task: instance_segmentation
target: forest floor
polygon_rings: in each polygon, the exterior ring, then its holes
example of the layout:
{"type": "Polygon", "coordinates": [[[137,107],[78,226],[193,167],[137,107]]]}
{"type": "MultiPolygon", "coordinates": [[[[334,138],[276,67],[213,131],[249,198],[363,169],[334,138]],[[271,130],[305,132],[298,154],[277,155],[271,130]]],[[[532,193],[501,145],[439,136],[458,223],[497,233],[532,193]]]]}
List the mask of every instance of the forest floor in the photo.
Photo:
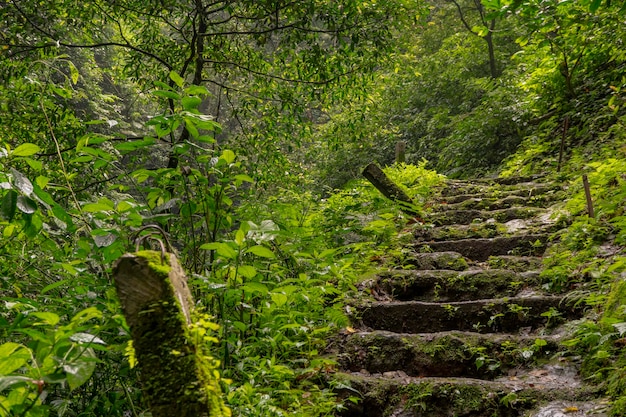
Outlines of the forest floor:
{"type": "Polygon", "coordinates": [[[447,416],[511,416],[554,417],[605,416],[606,400],[597,386],[587,384],[579,376],[580,357],[572,355],[563,343],[570,337],[574,323],[584,315],[583,307],[575,293],[555,293],[546,291],[541,279],[542,257],[555,232],[568,225],[568,215],[562,207],[568,193],[562,186],[535,177],[500,180],[450,181],[439,193],[425,222],[411,225],[412,243],[404,247],[400,258],[389,259],[375,277],[361,283],[359,295],[351,302],[354,324],[332,346],[342,370],[337,377],[346,388],[344,394],[360,398],[342,416],[388,417],[447,416]]]}

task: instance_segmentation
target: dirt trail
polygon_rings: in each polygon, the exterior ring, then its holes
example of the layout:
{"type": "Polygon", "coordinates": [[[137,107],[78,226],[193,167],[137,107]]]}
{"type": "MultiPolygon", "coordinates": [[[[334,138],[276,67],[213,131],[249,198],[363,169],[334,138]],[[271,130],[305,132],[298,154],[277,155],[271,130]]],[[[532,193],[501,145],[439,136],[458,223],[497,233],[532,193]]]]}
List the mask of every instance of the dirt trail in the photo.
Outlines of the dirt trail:
{"type": "Polygon", "coordinates": [[[550,234],[567,224],[557,208],[567,195],[560,186],[533,177],[507,180],[449,181],[438,197],[433,211],[424,224],[414,225],[414,244],[405,248],[403,258],[394,260],[391,267],[362,285],[362,298],[353,302],[355,332],[343,334],[337,357],[343,371],[338,377],[342,394],[357,397],[361,400],[343,413],[343,417],[500,416],[566,417],[602,416],[596,388],[585,385],[578,375],[576,358],[569,357],[561,343],[567,336],[567,323],[582,317],[583,311],[570,294],[550,294],[543,291],[540,277],[541,257],[550,242],[550,234]]]}

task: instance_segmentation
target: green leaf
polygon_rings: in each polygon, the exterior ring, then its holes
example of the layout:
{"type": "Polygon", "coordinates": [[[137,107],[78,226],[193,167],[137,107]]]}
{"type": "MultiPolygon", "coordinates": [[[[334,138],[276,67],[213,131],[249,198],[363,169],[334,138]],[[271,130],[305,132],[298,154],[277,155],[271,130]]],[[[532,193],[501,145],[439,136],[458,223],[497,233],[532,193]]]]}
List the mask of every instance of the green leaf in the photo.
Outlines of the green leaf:
{"type": "Polygon", "coordinates": [[[190,86],[186,88],[185,88],[184,92],[189,95],[196,95],[203,96],[208,95],[210,94],[208,90],[205,86],[193,85],[190,86]]]}
{"type": "Polygon", "coordinates": [[[38,160],[33,159],[29,157],[24,157],[23,159],[33,170],[37,171],[37,172],[42,170],[43,168],[43,162],[38,160]]]}
{"type": "Polygon", "coordinates": [[[202,101],[199,97],[191,96],[187,96],[182,98],[182,104],[184,109],[188,111],[197,110],[202,101]]]}
{"type": "Polygon", "coordinates": [[[79,77],[79,72],[75,65],[70,61],[68,61],[68,63],[70,71],[70,76],[71,80],[74,85],[77,84],[79,77]]]}
{"type": "Polygon", "coordinates": [[[155,96],[168,99],[178,100],[182,97],[180,95],[176,93],[171,91],[161,90],[157,90],[153,92],[155,96]]]}
{"type": "Polygon", "coordinates": [[[179,74],[174,71],[172,71],[169,73],[169,77],[178,87],[182,88],[184,84],[184,80],[179,74]]]}
{"type": "Polygon", "coordinates": [[[26,364],[31,357],[31,353],[27,348],[20,344],[12,342],[8,342],[0,346],[0,375],[9,375],[26,364]]]}
{"type": "Polygon", "coordinates": [[[238,268],[238,273],[247,279],[250,279],[255,277],[257,273],[257,269],[250,265],[240,265],[238,268]]]}
{"type": "Polygon", "coordinates": [[[21,191],[24,194],[28,196],[33,192],[33,186],[29,179],[23,174],[15,169],[11,168],[11,173],[13,177],[13,183],[17,189],[21,191]]]}
{"type": "Polygon", "coordinates": [[[235,153],[232,150],[226,149],[222,152],[222,154],[220,158],[224,160],[227,164],[231,164],[235,159],[236,157],[235,153]]]}
{"type": "Polygon", "coordinates": [[[276,257],[274,253],[268,248],[264,246],[260,245],[256,245],[251,247],[245,252],[250,253],[251,253],[258,256],[266,258],[270,258],[272,259],[276,257]]]}
{"type": "MultiPolygon", "coordinates": [[[[29,377],[16,375],[17,376],[12,376],[0,377],[0,392],[4,391],[16,384],[20,383],[24,383],[31,382],[32,378],[29,377]]],[[[0,374],[2,374],[1,370],[0,374]]],[[[1,364],[1,359],[0,362],[1,364]]]]}
{"type": "Polygon", "coordinates": [[[43,321],[36,324],[45,324],[53,326],[57,324],[60,320],[59,316],[57,314],[49,312],[32,312],[28,315],[36,317],[42,320],[43,321]]]}
{"type": "Polygon", "coordinates": [[[95,369],[96,365],[96,357],[92,348],[86,348],[80,358],[66,364],[61,368],[66,372],[66,376],[70,389],[73,390],[79,387],[89,380],[95,369]]]}
{"type": "Polygon", "coordinates": [[[69,282],[70,282],[70,279],[63,279],[65,280],[60,280],[51,284],[48,285],[41,290],[40,293],[42,295],[69,282]]]}
{"type": "Polygon", "coordinates": [[[29,143],[25,143],[20,145],[11,152],[12,157],[13,156],[24,157],[33,155],[37,153],[41,150],[41,148],[35,144],[29,143]]]}
{"type": "Polygon", "coordinates": [[[17,199],[18,195],[16,191],[10,190],[5,195],[2,200],[2,203],[0,207],[0,211],[3,217],[8,221],[12,221],[15,215],[17,207],[17,199]]]}
{"type": "Polygon", "coordinates": [[[201,245],[200,248],[206,250],[215,250],[218,255],[228,259],[233,259],[233,260],[237,258],[238,252],[234,249],[227,243],[221,242],[214,242],[201,245]]]}
{"type": "Polygon", "coordinates": [[[23,196],[19,195],[21,196],[18,196],[16,205],[18,209],[22,212],[27,214],[31,214],[35,212],[37,209],[37,205],[35,201],[27,197],[23,196]]]}
{"type": "Polygon", "coordinates": [[[271,298],[274,303],[277,307],[281,307],[287,303],[288,299],[287,295],[280,293],[271,293],[271,298]]]}
{"type": "Polygon", "coordinates": [[[262,295],[263,296],[268,295],[269,291],[266,285],[261,283],[255,282],[248,282],[241,287],[241,291],[242,290],[248,293],[258,293],[262,295]]]}
{"type": "Polygon", "coordinates": [[[75,342],[89,344],[95,343],[96,344],[106,345],[106,344],[103,340],[96,336],[88,333],[81,332],[77,332],[70,336],[70,340],[74,341],[75,342]]]}

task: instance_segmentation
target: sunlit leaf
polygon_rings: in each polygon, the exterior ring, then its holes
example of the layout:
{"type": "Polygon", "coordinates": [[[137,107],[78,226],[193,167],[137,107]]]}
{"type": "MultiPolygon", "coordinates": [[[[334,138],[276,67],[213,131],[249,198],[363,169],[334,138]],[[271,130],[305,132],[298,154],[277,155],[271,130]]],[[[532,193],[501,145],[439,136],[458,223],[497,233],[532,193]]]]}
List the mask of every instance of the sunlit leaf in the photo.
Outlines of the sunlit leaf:
{"type": "Polygon", "coordinates": [[[49,312],[43,312],[39,311],[37,312],[33,312],[29,314],[42,320],[43,321],[37,324],[45,324],[53,326],[57,324],[60,320],[59,316],[57,314],[49,312]]]}
{"type": "Polygon", "coordinates": [[[171,71],[169,74],[170,79],[174,82],[177,86],[182,88],[184,84],[184,80],[179,74],[174,71],[171,71]]]}
{"type": "Polygon", "coordinates": [[[77,332],[70,336],[70,340],[80,343],[84,343],[88,344],[93,343],[97,344],[106,345],[106,344],[103,340],[96,336],[88,333],[81,332],[77,332]]]}
{"type": "Polygon", "coordinates": [[[266,258],[272,258],[272,259],[276,257],[274,253],[268,248],[264,246],[260,245],[256,245],[247,249],[246,253],[251,253],[258,256],[266,258]]]}
{"type": "Polygon", "coordinates": [[[25,143],[20,145],[11,152],[12,157],[13,156],[17,156],[21,157],[30,156],[35,154],[39,152],[41,149],[38,145],[30,143],[25,143]]]}
{"type": "Polygon", "coordinates": [[[0,346],[0,375],[9,375],[26,364],[31,357],[30,351],[27,348],[20,344],[12,342],[7,342],[0,346]]]}

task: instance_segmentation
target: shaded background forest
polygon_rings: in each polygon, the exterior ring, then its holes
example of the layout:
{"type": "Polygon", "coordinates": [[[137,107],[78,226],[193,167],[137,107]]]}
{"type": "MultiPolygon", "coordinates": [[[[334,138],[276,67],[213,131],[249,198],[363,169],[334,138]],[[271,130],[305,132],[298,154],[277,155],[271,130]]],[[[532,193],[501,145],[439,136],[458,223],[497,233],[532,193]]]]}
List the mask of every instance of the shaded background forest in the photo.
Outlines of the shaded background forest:
{"type": "MultiPolygon", "coordinates": [[[[235,415],[332,415],[341,405],[324,381],[334,364],[319,356],[327,336],[348,325],[342,299],[369,266],[363,261],[391,251],[394,230],[408,219],[357,179],[367,162],[392,165],[395,143],[406,141],[408,166],[387,172],[422,203],[442,178],[548,173],[567,178],[586,170],[609,172],[599,184],[607,195],[623,188],[624,157],[625,15],[620,2],[535,0],[331,1],[92,1],[0,1],[0,195],[1,199],[0,294],[7,309],[0,314],[0,340],[10,361],[0,362],[5,376],[25,367],[28,377],[3,380],[0,415],[144,415],[125,324],[110,279],[112,262],[132,247],[142,225],[158,224],[168,232],[190,277],[195,298],[219,326],[210,342],[226,379],[225,396],[235,415]]],[[[606,212],[612,218],[623,216],[618,204],[606,212]]]]}

